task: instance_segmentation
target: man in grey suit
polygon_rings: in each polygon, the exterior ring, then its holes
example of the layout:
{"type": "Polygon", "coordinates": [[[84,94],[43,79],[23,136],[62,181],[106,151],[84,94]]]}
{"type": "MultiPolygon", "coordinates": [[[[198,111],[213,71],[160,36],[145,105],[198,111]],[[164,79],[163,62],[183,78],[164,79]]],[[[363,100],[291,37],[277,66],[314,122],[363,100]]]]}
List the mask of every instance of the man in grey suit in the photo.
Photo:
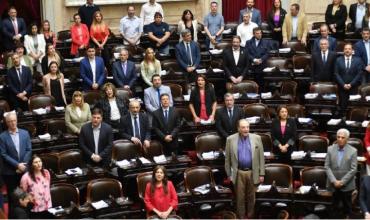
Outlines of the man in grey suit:
{"type": "Polygon", "coordinates": [[[225,167],[226,173],[233,183],[235,188],[237,212],[238,218],[245,218],[246,209],[245,208],[245,201],[248,201],[247,208],[247,218],[253,218],[255,199],[255,185],[264,182],[265,166],[263,146],[261,137],[255,134],[249,133],[249,122],[244,119],[240,119],[238,125],[238,133],[229,136],[226,141],[225,167]]]}
{"type": "MultiPolygon", "coordinates": [[[[327,153],[325,161],[325,165],[327,176],[327,189],[333,193],[334,207],[338,210],[342,210],[338,208],[340,203],[343,203],[343,210],[346,217],[350,217],[352,204],[351,201],[352,191],[356,188],[355,181],[355,175],[357,171],[357,150],[353,147],[347,143],[350,133],[347,129],[339,129],[337,132],[337,143],[329,147],[327,153]]],[[[332,217],[339,218],[343,218],[343,216],[338,216],[338,213],[336,212],[337,216],[332,217]]]]}

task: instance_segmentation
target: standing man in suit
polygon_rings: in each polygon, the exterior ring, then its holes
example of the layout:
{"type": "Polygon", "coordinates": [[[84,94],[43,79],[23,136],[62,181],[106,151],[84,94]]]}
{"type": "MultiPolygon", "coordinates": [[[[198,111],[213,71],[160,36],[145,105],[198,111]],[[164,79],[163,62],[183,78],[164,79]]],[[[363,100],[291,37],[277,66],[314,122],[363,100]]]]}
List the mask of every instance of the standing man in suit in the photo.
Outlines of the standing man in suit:
{"type": "Polygon", "coordinates": [[[337,57],[336,53],[330,50],[329,49],[329,43],[328,39],[324,38],[320,38],[320,50],[312,53],[311,63],[311,67],[312,81],[315,82],[321,82],[319,81],[328,82],[332,82],[333,80],[335,65],[337,57]]]}
{"type": "Polygon", "coordinates": [[[184,72],[185,76],[186,77],[188,81],[193,82],[195,79],[195,71],[198,67],[200,63],[201,58],[200,53],[200,49],[197,43],[193,41],[192,40],[192,34],[189,29],[185,29],[181,31],[181,34],[183,41],[178,43],[176,46],[176,59],[178,64],[184,72]]]}
{"type": "Polygon", "coordinates": [[[232,41],[232,47],[225,49],[223,53],[223,60],[225,75],[232,82],[236,84],[241,82],[244,78],[246,78],[248,71],[248,55],[246,51],[240,46],[241,42],[241,38],[238,36],[233,36],[232,41]]]}
{"type": "Polygon", "coordinates": [[[149,122],[148,118],[145,114],[140,112],[140,105],[139,101],[135,100],[132,100],[129,104],[129,109],[130,113],[125,116],[121,122],[120,133],[122,137],[123,138],[131,141],[135,144],[139,146],[144,148],[144,150],[150,146],[151,135],[150,130],[149,122]]]}
{"type": "Polygon", "coordinates": [[[94,4],[93,1],[94,0],[86,0],[86,4],[82,5],[78,10],[78,14],[79,14],[81,19],[81,23],[86,24],[89,30],[91,25],[92,24],[93,18],[93,16],[96,11],[100,11],[100,10],[99,6],[94,4]]]}
{"type": "MultiPolygon", "coordinates": [[[[345,217],[349,218],[352,212],[352,191],[356,189],[355,177],[357,170],[357,150],[353,147],[347,143],[350,133],[347,129],[339,129],[337,132],[337,143],[329,147],[326,155],[325,164],[326,171],[327,177],[327,189],[333,193],[334,208],[338,208],[335,210],[340,210],[339,205],[342,201],[343,205],[343,209],[345,217]]],[[[343,216],[333,216],[339,218],[343,218],[343,216]]]]}
{"type": "Polygon", "coordinates": [[[262,29],[259,27],[253,29],[253,31],[254,37],[246,43],[246,50],[248,54],[249,60],[251,64],[250,68],[255,76],[255,79],[261,89],[262,92],[264,88],[263,69],[265,68],[266,62],[269,56],[269,42],[264,39],[262,39],[262,29]]]}
{"type": "Polygon", "coordinates": [[[261,18],[261,13],[259,9],[254,8],[254,4],[255,4],[254,0],[247,0],[246,2],[246,6],[248,6],[244,9],[240,10],[239,20],[239,24],[243,22],[243,17],[245,14],[246,13],[250,13],[251,15],[251,21],[255,23],[259,26],[260,26],[262,21],[261,18]]]}
{"type": "Polygon", "coordinates": [[[113,77],[114,82],[117,87],[127,89],[131,89],[131,91],[133,91],[135,82],[136,82],[137,76],[135,69],[135,63],[127,59],[129,55],[127,49],[121,49],[119,57],[120,57],[120,60],[113,63],[112,71],[113,77]]]}
{"type": "Polygon", "coordinates": [[[238,218],[242,219],[246,217],[249,218],[253,218],[255,201],[255,185],[264,182],[265,169],[264,152],[261,137],[257,135],[249,133],[249,122],[245,119],[240,119],[238,125],[238,133],[229,136],[226,141],[225,166],[226,173],[233,183],[235,187],[237,214],[238,218]],[[245,201],[247,201],[247,210],[246,209],[245,201]],[[247,211],[247,216],[245,216],[246,212],[247,211]]]}
{"type": "Polygon", "coordinates": [[[362,61],[365,66],[364,71],[364,73],[362,79],[362,83],[364,84],[369,82],[370,80],[370,55],[369,57],[370,49],[370,30],[368,27],[364,27],[362,30],[361,34],[362,36],[362,40],[357,41],[354,46],[355,56],[359,57],[362,61]]]}
{"type": "Polygon", "coordinates": [[[316,38],[315,38],[312,50],[312,52],[319,52],[321,51],[320,46],[320,40],[323,38],[327,39],[329,43],[329,50],[333,52],[337,51],[336,50],[337,43],[335,38],[330,36],[329,35],[329,30],[327,24],[322,24],[320,27],[320,36],[316,38]]]}
{"type": "Polygon", "coordinates": [[[106,167],[110,164],[110,160],[112,147],[113,137],[112,129],[110,125],[102,121],[102,110],[98,108],[94,108],[92,112],[91,122],[84,124],[81,128],[79,136],[79,145],[85,155],[87,161],[92,164],[96,166],[98,165],[102,165],[106,167]]]}
{"type": "Polygon", "coordinates": [[[232,94],[231,93],[227,93],[224,95],[224,99],[225,107],[217,109],[216,112],[216,128],[219,135],[221,136],[225,139],[230,135],[231,135],[237,132],[237,125],[239,120],[243,118],[244,118],[244,113],[242,109],[237,106],[234,105],[234,98],[232,94]]]}
{"type": "MultiPolygon", "coordinates": [[[[2,172],[3,177],[4,181],[7,186],[8,201],[12,201],[12,194],[15,188],[19,185],[21,177],[27,170],[27,165],[31,157],[32,151],[31,140],[28,131],[21,129],[17,128],[17,116],[15,112],[10,112],[5,114],[5,119],[8,129],[0,134],[0,147],[1,155],[3,159],[4,165],[2,172]]],[[[13,218],[13,209],[11,202],[8,202],[9,206],[9,219],[13,218]]]]}
{"type": "Polygon", "coordinates": [[[162,144],[164,148],[164,152],[166,156],[170,156],[172,152],[173,153],[177,154],[181,152],[179,148],[178,141],[178,133],[181,125],[180,118],[175,109],[175,108],[170,106],[170,98],[169,94],[164,93],[160,95],[161,101],[161,105],[162,107],[157,110],[153,112],[153,127],[154,131],[162,144]]]}
{"type": "Polygon", "coordinates": [[[353,50],[351,43],[346,43],[344,47],[344,56],[338,57],[336,61],[334,73],[336,80],[338,84],[339,96],[339,100],[340,110],[341,114],[345,113],[350,93],[351,94],[357,94],[357,88],[360,83],[361,78],[363,73],[364,65],[361,59],[355,56],[352,56],[353,50]]]}
{"type": "Polygon", "coordinates": [[[359,201],[361,209],[364,215],[364,219],[369,220],[370,220],[370,176],[363,176],[362,179],[360,189],[359,201]]]}
{"type": "Polygon", "coordinates": [[[82,80],[83,87],[83,91],[93,90],[97,90],[104,84],[105,80],[105,68],[103,59],[101,57],[95,56],[95,50],[94,45],[90,44],[87,50],[87,57],[83,58],[80,63],[80,73],[82,80]]]}
{"type": "Polygon", "coordinates": [[[9,99],[12,105],[12,108],[16,110],[20,109],[23,111],[28,111],[28,99],[32,92],[32,77],[31,70],[26,66],[22,66],[20,62],[19,55],[15,53],[11,55],[13,66],[7,72],[7,78],[9,95],[9,99]]]}
{"type": "Polygon", "coordinates": [[[363,17],[365,16],[367,8],[368,8],[368,3],[366,3],[366,0],[358,0],[358,2],[350,5],[349,14],[349,18],[351,19],[352,23],[352,29],[351,31],[355,32],[358,34],[359,34],[362,28],[363,17]]]}
{"type": "Polygon", "coordinates": [[[295,3],[293,4],[292,4],[290,8],[290,12],[285,18],[282,29],[283,40],[282,44],[287,44],[288,41],[292,41],[296,40],[300,41],[303,45],[306,45],[308,30],[307,20],[305,14],[302,12],[300,12],[300,8],[299,4],[295,3]]]}
{"type": "Polygon", "coordinates": [[[144,101],[147,112],[152,113],[161,107],[161,94],[168,94],[169,98],[169,102],[170,106],[173,106],[173,101],[171,91],[169,86],[163,85],[161,79],[160,75],[156,74],[155,73],[152,77],[152,82],[153,86],[149,87],[144,90],[144,101]]]}
{"type": "Polygon", "coordinates": [[[4,19],[2,22],[2,26],[3,40],[2,44],[4,45],[5,50],[9,51],[13,51],[18,43],[20,43],[23,41],[23,37],[27,34],[27,30],[25,22],[24,22],[23,18],[21,18],[17,17],[17,11],[15,7],[10,7],[8,11],[9,18],[4,19]]]}

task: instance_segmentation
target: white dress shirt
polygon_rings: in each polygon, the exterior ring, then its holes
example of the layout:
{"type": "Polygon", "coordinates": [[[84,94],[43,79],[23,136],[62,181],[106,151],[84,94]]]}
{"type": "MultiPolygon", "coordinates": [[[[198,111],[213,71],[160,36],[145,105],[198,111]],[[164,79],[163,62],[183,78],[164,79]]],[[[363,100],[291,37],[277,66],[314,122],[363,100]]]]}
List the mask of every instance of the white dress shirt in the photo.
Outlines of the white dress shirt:
{"type": "Polygon", "coordinates": [[[93,59],[89,59],[89,61],[93,75],[93,83],[96,83],[96,63],[95,58],[93,59]]]}
{"type": "Polygon", "coordinates": [[[116,99],[112,99],[114,100],[109,100],[109,102],[111,113],[111,117],[110,119],[114,121],[119,120],[121,118],[119,110],[117,104],[116,99]]]}
{"type": "Polygon", "coordinates": [[[235,65],[237,65],[239,60],[240,52],[240,48],[238,49],[232,49],[233,53],[234,61],[235,61],[235,65]]]}
{"type": "Polygon", "coordinates": [[[162,18],[164,18],[163,10],[161,5],[157,3],[151,4],[148,2],[142,6],[140,16],[143,21],[143,25],[146,25],[152,23],[154,20],[154,16],[156,12],[160,12],[162,14],[162,18]]]}
{"type": "Polygon", "coordinates": [[[253,36],[253,29],[259,26],[255,23],[250,21],[248,24],[245,24],[244,22],[238,25],[237,30],[237,35],[240,36],[241,40],[241,44],[240,44],[243,48],[245,45],[246,41],[250,40],[253,36]]]}
{"type": "Polygon", "coordinates": [[[292,37],[295,38],[297,37],[298,23],[298,16],[293,16],[292,19],[292,37]]]}
{"type": "Polygon", "coordinates": [[[101,124],[97,127],[93,127],[94,142],[95,144],[95,154],[98,154],[99,153],[98,149],[99,145],[99,140],[100,134],[101,124]]]}

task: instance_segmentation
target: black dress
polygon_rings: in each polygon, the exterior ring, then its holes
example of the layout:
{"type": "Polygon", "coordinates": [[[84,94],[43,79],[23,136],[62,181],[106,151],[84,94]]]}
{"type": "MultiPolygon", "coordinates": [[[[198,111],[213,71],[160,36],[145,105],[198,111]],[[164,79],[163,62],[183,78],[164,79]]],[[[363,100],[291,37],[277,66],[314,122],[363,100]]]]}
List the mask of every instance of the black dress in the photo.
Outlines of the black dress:
{"type": "Polygon", "coordinates": [[[50,79],[50,84],[51,96],[53,96],[55,98],[56,106],[65,106],[64,100],[62,94],[61,85],[59,79],[50,79]]]}
{"type": "Polygon", "coordinates": [[[192,40],[194,40],[194,35],[193,37],[194,29],[193,25],[192,23],[190,27],[187,27],[185,24],[185,29],[188,29],[190,32],[192,36],[192,40]]]}

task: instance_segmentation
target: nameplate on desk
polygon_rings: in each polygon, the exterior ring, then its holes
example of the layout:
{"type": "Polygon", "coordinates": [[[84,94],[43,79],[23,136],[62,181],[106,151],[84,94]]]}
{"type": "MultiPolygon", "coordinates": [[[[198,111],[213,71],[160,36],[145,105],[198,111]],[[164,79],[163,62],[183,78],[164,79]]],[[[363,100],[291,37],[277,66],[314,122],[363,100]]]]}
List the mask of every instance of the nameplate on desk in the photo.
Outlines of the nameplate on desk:
{"type": "Polygon", "coordinates": [[[131,164],[128,160],[124,159],[125,160],[118,161],[117,160],[116,165],[121,168],[126,168],[130,166],[131,166],[131,164]]]}
{"type": "Polygon", "coordinates": [[[82,169],[78,167],[75,168],[66,170],[65,173],[68,175],[82,175],[83,173],[82,169]]]}
{"type": "Polygon", "coordinates": [[[267,67],[263,69],[263,72],[271,72],[275,70],[277,68],[275,67],[267,67]]]}
{"type": "Polygon", "coordinates": [[[312,122],[312,119],[311,118],[307,118],[299,117],[298,120],[299,123],[302,124],[307,124],[312,122]]]}
{"type": "Polygon", "coordinates": [[[294,69],[294,72],[297,73],[304,73],[304,69],[294,69]]]}
{"type": "Polygon", "coordinates": [[[270,191],[271,187],[271,185],[259,185],[257,188],[257,192],[266,192],[270,191]]]}
{"type": "MultiPolygon", "coordinates": [[[[310,189],[311,191],[312,186],[307,186],[303,185],[299,188],[299,192],[302,194],[306,194],[309,193],[310,189]]],[[[316,186],[316,190],[318,190],[318,186],[316,186]]]]}
{"type": "Polygon", "coordinates": [[[99,200],[101,201],[93,202],[91,203],[92,207],[97,210],[104,208],[106,208],[110,206],[103,200],[99,200]]]}
{"type": "Polygon", "coordinates": [[[327,125],[337,125],[343,120],[341,119],[330,119],[327,123],[327,125]]]}
{"type": "Polygon", "coordinates": [[[63,210],[62,206],[58,206],[58,207],[49,208],[48,211],[50,213],[53,215],[60,214],[58,213],[63,213],[64,212],[64,208],[63,210]]]}
{"type": "Polygon", "coordinates": [[[318,93],[308,93],[304,95],[305,97],[305,99],[316,99],[318,97],[318,93]]]}
{"type": "Polygon", "coordinates": [[[42,135],[38,135],[39,139],[42,140],[51,140],[51,135],[48,133],[42,135]]]}
{"type": "Polygon", "coordinates": [[[166,163],[167,161],[166,157],[164,156],[166,155],[161,154],[163,155],[158,156],[154,156],[153,159],[155,162],[155,163],[159,164],[157,163],[166,163]]]}
{"type": "Polygon", "coordinates": [[[260,117],[258,116],[252,116],[254,117],[250,117],[244,118],[251,124],[256,124],[260,122],[260,117]]]}
{"type": "Polygon", "coordinates": [[[359,95],[350,95],[349,98],[350,101],[357,101],[361,99],[361,95],[357,94],[359,95]]]}
{"type": "Polygon", "coordinates": [[[272,93],[271,92],[267,92],[265,93],[261,93],[261,98],[264,99],[268,99],[272,98],[272,93]]]}
{"type": "Polygon", "coordinates": [[[319,159],[324,159],[326,157],[326,153],[311,153],[311,158],[316,159],[314,158],[319,159]]]}
{"type": "Polygon", "coordinates": [[[307,154],[303,151],[293,151],[292,155],[291,153],[291,158],[292,160],[296,160],[303,159],[306,155],[307,154]]]}
{"type": "Polygon", "coordinates": [[[210,53],[214,55],[217,55],[222,54],[223,50],[221,49],[213,49],[208,51],[210,52],[210,53]]]}
{"type": "Polygon", "coordinates": [[[151,164],[151,162],[147,159],[143,157],[139,157],[139,159],[142,163],[143,164],[151,164]]]}

